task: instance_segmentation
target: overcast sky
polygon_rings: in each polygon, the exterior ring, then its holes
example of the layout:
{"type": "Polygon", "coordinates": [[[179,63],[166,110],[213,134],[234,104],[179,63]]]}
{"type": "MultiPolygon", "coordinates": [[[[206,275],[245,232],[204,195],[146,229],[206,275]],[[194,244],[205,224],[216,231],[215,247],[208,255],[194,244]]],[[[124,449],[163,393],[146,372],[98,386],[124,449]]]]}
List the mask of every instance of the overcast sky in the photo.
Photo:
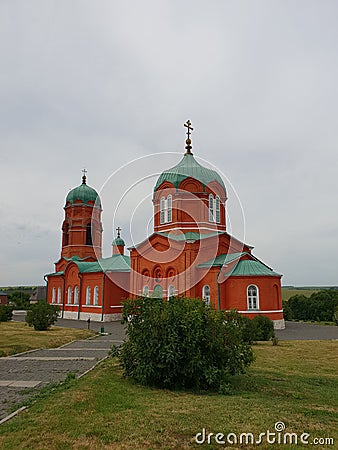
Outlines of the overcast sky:
{"type": "Polygon", "coordinates": [[[178,162],[184,150],[184,122],[189,118],[194,126],[193,151],[201,163],[215,165],[223,176],[228,189],[228,208],[232,234],[254,246],[254,254],[283,275],[282,284],[307,285],[338,285],[338,125],[338,2],[334,0],[246,0],[190,0],[96,1],[77,0],[0,0],[0,188],[0,286],[44,284],[43,275],[54,270],[53,264],[59,257],[64,203],[68,190],[80,184],[83,166],[88,170],[88,184],[101,192],[103,207],[104,255],[109,256],[114,227],[120,225],[127,245],[143,240],[152,230],[151,192],[159,172],[178,162]]]}

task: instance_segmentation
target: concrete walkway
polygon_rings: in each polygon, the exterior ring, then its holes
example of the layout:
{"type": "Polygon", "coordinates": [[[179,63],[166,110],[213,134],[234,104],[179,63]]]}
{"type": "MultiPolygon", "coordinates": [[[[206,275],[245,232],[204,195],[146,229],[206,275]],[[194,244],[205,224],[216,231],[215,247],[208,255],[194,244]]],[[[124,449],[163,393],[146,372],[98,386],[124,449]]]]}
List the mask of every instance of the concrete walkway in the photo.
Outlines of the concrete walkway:
{"type": "Polygon", "coordinates": [[[52,382],[60,382],[65,380],[67,374],[71,373],[80,376],[95,366],[101,360],[106,357],[113,344],[120,344],[122,341],[118,334],[114,333],[80,341],[75,341],[55,349],[43,349],[31,351],[8,357],[4,357],[0,358],[0,420],[7,416],[13,407],[21,403],[35,394],[40,389],[52,382]]]}

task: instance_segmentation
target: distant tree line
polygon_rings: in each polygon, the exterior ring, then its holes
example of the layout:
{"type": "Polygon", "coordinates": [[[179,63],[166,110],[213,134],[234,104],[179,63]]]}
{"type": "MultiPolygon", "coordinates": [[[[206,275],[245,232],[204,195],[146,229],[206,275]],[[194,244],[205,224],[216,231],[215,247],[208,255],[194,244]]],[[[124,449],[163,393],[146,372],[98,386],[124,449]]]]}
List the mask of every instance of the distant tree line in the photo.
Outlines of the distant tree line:
{"type": "Polygon", "coordinates": [[[24,292],[19,290],[16,290],[9,294],[8,299],[9,304],[14,308],[12,309],[28,309],[30,308],[30,304],[29,297],[30,299],[30,294],[24,292]]]}
{"type": "Polygon", "coordinates": [[[338,289],[326,289],[314,293],[309,297],[302,295],[294,295],[287,301],[283,302],[284,316],[285,320],[297,320],[320,321],[326,322],[335,320],[338,325],[338,318],[337,314],[338,310],[338,289]]]}

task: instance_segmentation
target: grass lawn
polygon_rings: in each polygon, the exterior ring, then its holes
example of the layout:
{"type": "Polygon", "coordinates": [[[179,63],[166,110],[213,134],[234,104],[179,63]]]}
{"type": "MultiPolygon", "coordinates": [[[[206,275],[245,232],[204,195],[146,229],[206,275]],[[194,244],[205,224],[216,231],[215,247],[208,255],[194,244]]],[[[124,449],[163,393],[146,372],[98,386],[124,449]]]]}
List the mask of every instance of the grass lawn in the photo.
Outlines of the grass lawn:
{"type": "Polygon", "coordinates": [[[46,331],[35,331],[34,328],[28,326],[28,324],[21,322],[0,322],[0,356],[5,356],[38,348],[50,348],[57,347],[73,340],[84,339],[95,334],[92,332],[87,330],[64,328],[52,326],[50,330],[46,331]]]}
{"type": "Polygon", "coordinates": [[[273,445],[264,443],[258,446],[242,445],[223,446],[215,444],[196,445],[193,437],[204,428],[209,432],[225,434],[252,432],[256,437],[267,430],[274,432],[274,424],[279,421],[285,422],[287,432],[310,433],[309,443],[314,438],[333,437],[336,445],[324,448],[338,448],[338,391],[337,384],[338,362],[338,341],[285,341],[274,347],[269,343],[261,343],[253,347],[257,359],[245,375],[235,377],[230,395],[184,393],[165,391],[139,386],[123,378],[115,359],[107,359],[85,377],[71,381],[69,385],[39,400],[26,411],[0,427],[0,446],[1,450],[20,449],[91,449],[141,450],[146,449],[230,448],[292,449],[309,448],[309,445],[273,445]]]}

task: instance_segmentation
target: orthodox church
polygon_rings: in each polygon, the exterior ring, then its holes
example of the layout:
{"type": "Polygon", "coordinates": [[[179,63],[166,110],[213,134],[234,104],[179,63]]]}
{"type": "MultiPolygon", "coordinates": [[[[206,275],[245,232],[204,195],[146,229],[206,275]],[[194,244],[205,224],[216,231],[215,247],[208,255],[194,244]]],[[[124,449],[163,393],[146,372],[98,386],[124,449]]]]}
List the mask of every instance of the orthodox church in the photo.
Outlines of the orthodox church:
{"type": "Polygon", "coordinates": [[[276,329],[284,328],[281,292],[281,276],[252,254],[252,247],[238,240],[227,232],[226,221],[227,192],[223,180],[217,172],[199,164],[193,156],[190,135],[193,129],[189,120],[185,125],[187,132],[185,152],[178,164],[162,172],[154,186],[153,199],[154,231],[144,241],[128,249],[128,255],[118,226],[117,235],[112,244],[112,256],[102,259],[102,243],[101,200],[96,190],[87,185],[86,173],[82,178],[82,184],[68,193],[65,204],[65,217],[62,226],[62,246],[60,259],[55,263],[55,272],[47,275],[47,302],[59,305],[62,318],[101,321],[119,320],[121,316],[121,303],[125,298],[141,296],[168,298],[179,295],[198,298],[218,309],[234,309],[251,318],[258,314],[266,316],[273,320],[276,329]]]}

